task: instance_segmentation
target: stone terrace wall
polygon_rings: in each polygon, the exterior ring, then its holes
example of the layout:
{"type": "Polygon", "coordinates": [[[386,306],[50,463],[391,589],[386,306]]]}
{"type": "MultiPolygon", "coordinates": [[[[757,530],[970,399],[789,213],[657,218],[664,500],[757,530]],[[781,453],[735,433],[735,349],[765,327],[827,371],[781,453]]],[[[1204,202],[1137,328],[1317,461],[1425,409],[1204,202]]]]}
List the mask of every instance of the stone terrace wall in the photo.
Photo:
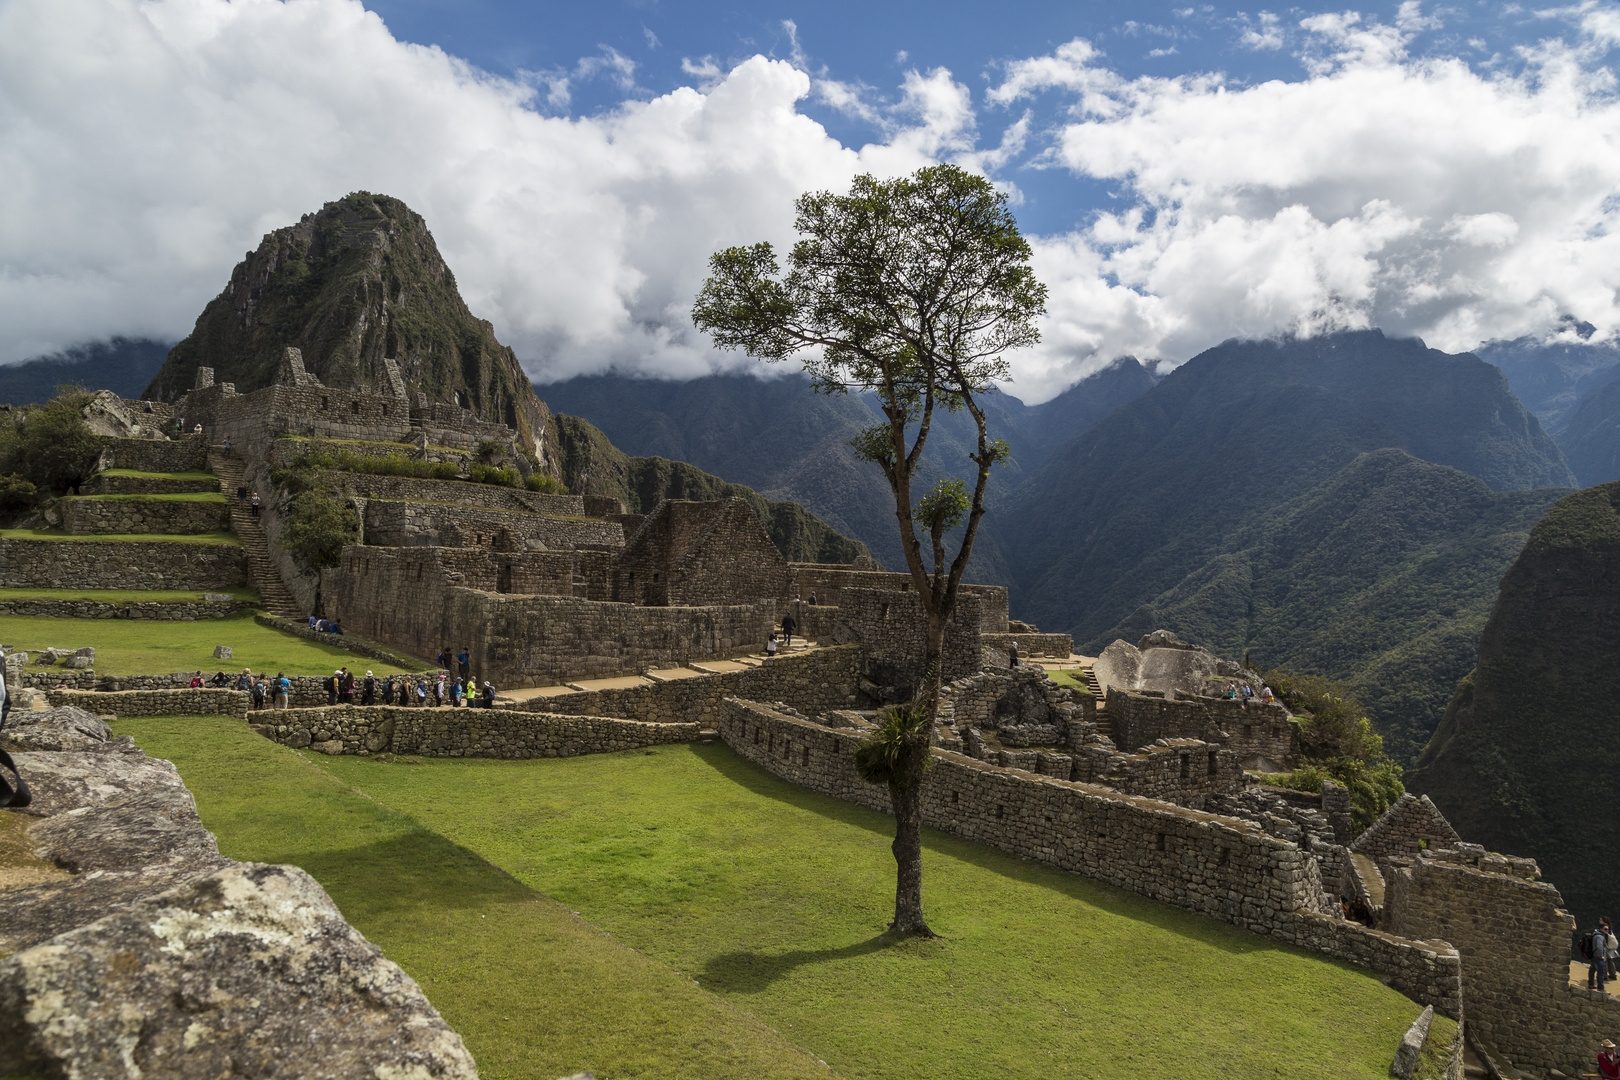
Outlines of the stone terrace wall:
{"type": "MultiPolygon", "coordinates": [[[[53,692],[58,685],[65,685],[69,691],[95,694],[86,700],[103,703],[90,711],[117,712],[108,702],[117,702],[119,693],[136,691],[163,694],[196,693],[189,688],[192,672],[161,675],[100,675],[92,670],[63,670],[51,667],[24,669],[22,685],[53,692]]],[[[294,708],[326,706],[327,702],[326,676],[290,676],[289,705],[294,708]]],[[[414,677],[421,672],[410,669],[403,673],[399,667],[374,664],[379,681],[388,675],[410,674],[414,677]]],[[[158,715],[187,715],[186,698],[177,697],[173,706],[163,706],[158,715]]],[[[234,680],[241,667],[229,667],[234,661],[213,661],[217,665],[224,662],[226,674],[234,680]]],[[[350,670],[362,679],[367,667],[350,663],[350,670]]],[[[254,673],[275,677],[276,671],[254,666],[254,673]]],[[[233,693],[237,691],[205,687],[211,693],[233,693]]],[[[263,710],[252,711],[270,711],[274,706],[268,701],[263,710]]],[[[204,671],[204,678],[213,678],[213,671],[204,671]]],[[[436,676],[437,668],[425,674],[436,676]]]]}
{"type": "Polygon", "coordinates": [[[203,619],[221,619],[256,606],[254,601],[244,600],[181,602],[148,602],[116,603],[79,599],[55,600],[0,600],[0,615],[37,616],[58,618],[103,619],[120,618],[163,621],[195,621],[203,619]]]}
{"type": "Polygon", "coordinates": [[[1020,658],[1056,658],[1066,660],[1073,652],[1072,636],[1067,634],[1023,633],[981,633],[981,642],[984,647],[996,649],[1001,652],[1008,652],[1010,645],[1017,644],[1020,658]]]}
{"type": "MultiPolygon", "coordinates": [[[[816,594],[818,605],[842,606],[842,592],[848,588],[894,591],[909,590],[912,586],[910,573],[861,570],[826,564],[790,563],[788,567],[788,587],[781,599],[789,602],[796,596],[807,601],[812,593],[816,594]]],[[[1006,587],[963,583],[959,588],[959,595],[973,595],[979,598],[980,629],[982,633],[1007,633],[1008,601],[1006,587]]]]}
{"type": "Polygon", "coordinates": [[[486,591],[571,596],[576,560],[572,552],[536,552],[500,553],[474,548],[392,548],[353,546],[343,549],[338,568],[324,572],[322,586],[329,613],[342,616],[347,628],[364,636],[381,637],[380,628],[389,626],[394,639],[435,640],[439,632],[438,598],[445,588],[458,586],[486,591]]]}
{"type": "Polygon", "coordinates": [[[396,668],[402,665],[409,667],[416,666],[417,662],[346,634],[340,635],[318,632],[306,624],[262,614],[254,618],[258,624],[316,643],[348,651],[396,668]]]}
{"type": "Polygon", "coordinates": [[[100,692],[76,690],[51,690],[46,695],[52,707],[72,706],[96,714],[110,714],[116,716],[228,715],[243,719],[247,717],[251,700],[247,693],[221,689],[131,690],[116,692],[100,692]]]}
{"type": "Polygon", "coordinates": [[[739,498],[704,501],[665,499],[627,541],[611,572],[611,594],[613,601],[654,606],[696,606],[744,603],[779,597],[786,585],[786,563],[747,503],[739,498]]]}
{"type": "Polygon", "coordinates": [[[200,501],[171,499],[111,498],[80,497],[60,499],[56,505],[61,510],[64,531],[76,535],[143,534],[147,533],[181,535],[205,533],[228,530],[230,522],[228,505],[222,500],[200,501]]]}
{"type": "Polygon", "coordinates": [[[1145,797],[1201,810],[1206,808],[1209,796],[1240,791],[1245,787],[1244,773],[1238,758],[1222,746],[1191,739],[1178,739],[1147,747],[1133,754],[1121,754],[1100,741],[1075,748],[1072,755],[1074,767],[1071,779],[1081,782],[1099,784],[1129,795],[1145,797]]]}
{"type": "MultiPolygon", "coordinates": [[[[869,673],[874,680],[885,684],[914,683],[921,678],[926,644],[926,627],[920,599],[914,592],[884,591],[848,587],[841,592],[840,633],[847,632],[866,646],[869,673]]],[[[949,680],[972,674],[981,667],[979,595],[959,594],[944,640],[943,678],[949,680]]]]}
{"type": "Polygon", "coordinates": [[[0,537],[0,579],[10,588],[76,588],[204,591],[246,585],[246,569],[242,548],[236,545],[153,541],[42,540],[0,537]]]}
{"type": "Polygon", "coordinates": [[[297,709],[256,716],[255,730],[274,741],[297,748],[311,748],[324,753],[363,755],[383,752],[424,757],[473,757],[515,759],[574,756],[693,741],[698,737],[698,723],[652,723],[588,716],[566,716],[498,709],[471,709],[336,706],[331,708],[297,709]]]}
{"type": "Polygon", "coordinates": [[[1420,797],[1408,792],[1399,797],[1375,823],[1349,845],[1351,851],[1372,858],[1375,862],[1392,855],[1415,856],[1426,847],[1448,847],[1460,841],[1460,837],[1427,795],[1420,797]]]}
{"type": "MultiPolygon", "coordinates": [[[[497,685],[547,685],[568,680],[638,673],[647,667],[667,667],[705,660],[721,659],[760,650],[775,622],[775,602],[711,607],[648,607],[602,603],[566,597],[494,594],[454,587],[443,596],[443,631],[436,641],[469,643],[477,670],[494,673],[497,685]]],[[[398,643],[414,652],[428,644],[398,643]]]]}
{"type": "Polygon", "coordinates": [[[133,494],[142,495],[204,493],[217,493],[220,489],[218,479],[213,477],[201,479],[182,479],[136,476],[113,476],[102,473],[96,475],[81,488],[84,495],[102,495],[133,494]]]}
{"type": "MultiPolygon", "coordinates": [[[[146,472],[170,473],[207,470],[208,439],[205,435],[188,435],[174,439],[154,439],[108,438],[103,440],[105,453],[110,459],[105,467],[129,469],[146,472]]],[[[188,426],[195,421],[188,419],[188,426]]]]}
{"type": "Polygon", "coordinates": [[[862,703],[856,688],[862,662],[859,646],[840,646],[792,656],[782,656],[746,670],[710,674],[627,688],[582,691],[528,699],[515,707],[530,711],[615,717],[662,723],[691,720],[709,728],[716,724],[725,698],[740,695],[756,700],[780,701],[808,714],[857,707],[862,703]]]}
{"type": "Polygon", "coordinates": [[[550,495],[496,485],[352,473],[329,470],[314,470],[311,477],[319,483],[331,485],[347,494],[356,497],[414,502],[437,503],[565,517],[585,517],[583,497],[578,496],[550,495]]]}
{"type": "Polygon", "coordinates": [[[1561,897],[1553,885],[1524,878],[1523,861],[1488,855],[1477,849],[1471,855],[1437,850],[1406,865],[1386,865],[1385,924],[1394,934],[1447,940],[1461,952],[1469,1033],[1495,1046],[1517,1066],[1560,1070],[1574,1077],[1589,1072],[1597,1044],[1620,1028],[1620,999],[1568,983],[1573,919],[1561,907],[1561,897]]]}
{"type": "Polygon", "coordinates": [[[1242,759],[1261,755],[1291,767],[1298,762],[1298,725],[1280,704],[1243,706],[1240,702],[1194,695],[1178,695],[1172,700],[1158,693],[1129,690],[1110,685],[1106,695],[1107,709],[1119,748],[1130,750],[1150,744],[1160,738],[1199,738],[1223,743],[1242,759]]]}
{"type": "Polygon", "coordinates": [[[597,520],[572,520],[530,513],[413,502],[370,499],[363,505],[364,543],[373,546],[396,547],[440,545],[448,547],[494,549],[503,532],[520,547],[527,543],[549,549],[567,549],[579,544],[615,546],[624,544],[623,530],[617,523],[597,520]]]}
{"type": "MultiPolygon", "coordinates": [[[[934,767],[926,775],[923,798],[925,825],[1092,878],[1380,972],[1399,990],[1455,1018],[1460,1010],[1457,954],[1441,944],[1407,941],[1316,912],[1327,905],[1314,859],[1293,843],[1266,836],[1248,824],[1083,785],[992,765],[936,750],[934,767]]],[[[852,763],[859,732],[827,728],[733,697],[724,703],[718,726],[722,738],[743,757],[796,784],[883,812],[889,811],[887,790],[861,781],[852,763]]]]}

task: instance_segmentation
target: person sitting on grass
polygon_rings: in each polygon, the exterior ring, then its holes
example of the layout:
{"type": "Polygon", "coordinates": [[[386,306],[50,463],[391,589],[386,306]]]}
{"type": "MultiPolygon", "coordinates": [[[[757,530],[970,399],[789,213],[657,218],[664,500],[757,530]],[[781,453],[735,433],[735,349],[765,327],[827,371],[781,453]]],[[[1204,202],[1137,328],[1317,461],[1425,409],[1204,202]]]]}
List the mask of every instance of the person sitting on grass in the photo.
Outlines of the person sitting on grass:
{"type": "Polygon", "coordinates": [[[340,617],[333,620],[330,630],[331,633],[338,636],[342,636],[344,632],[341,625],[341,620],[340,617]]]}

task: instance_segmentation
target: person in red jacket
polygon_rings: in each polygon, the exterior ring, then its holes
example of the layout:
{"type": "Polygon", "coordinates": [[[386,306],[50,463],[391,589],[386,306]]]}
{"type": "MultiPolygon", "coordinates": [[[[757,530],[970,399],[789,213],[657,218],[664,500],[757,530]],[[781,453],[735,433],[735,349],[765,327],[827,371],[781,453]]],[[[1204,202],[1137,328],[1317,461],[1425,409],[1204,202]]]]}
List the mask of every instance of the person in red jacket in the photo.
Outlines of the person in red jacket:
{"type": "Polygon", "coordinates": [[[1620,1078],[1620,1054],[1616,1054],[1616,1044],[1611,1040],[1605,1039],[1601,1045],[1597,1061],[1599,1076],[1605,1078],[1620,1078]]]}

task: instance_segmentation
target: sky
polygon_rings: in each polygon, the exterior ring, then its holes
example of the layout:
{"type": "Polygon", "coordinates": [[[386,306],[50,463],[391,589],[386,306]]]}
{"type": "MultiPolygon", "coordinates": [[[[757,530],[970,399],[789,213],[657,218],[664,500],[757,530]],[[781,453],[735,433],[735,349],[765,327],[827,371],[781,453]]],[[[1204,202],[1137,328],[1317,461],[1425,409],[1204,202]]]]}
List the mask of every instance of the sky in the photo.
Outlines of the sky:
{"type": "Polygon", "coordinates": [[[0,0],[0,363],[118,334],[179,339],[261,236],[354,189],[394,194],[424,215],[470,306],[542,381],[604,370],[678,378],[759,366],[711,348],[688,314],[713,250],[760,240],[791,244],[793,199],[807,190],[843,190],[858,173],[894,176],[943,160],[983,173],[1007,194],[1050,292],[1040,345],[1012,356],[1015,395],[1038,403],[1123,354],[1174,365],[1223,340],[1374,326],[1456,352],[1496,339],[1569,336],[1572,319],[1591,322],[1600,341],[1620,335],[1620,109],[1613,70],[1620,6],[1402,2],[1352,8],[1209,5],[772,2],[732,5],[646,0],[568,4],[439,0],[0,0]]]}

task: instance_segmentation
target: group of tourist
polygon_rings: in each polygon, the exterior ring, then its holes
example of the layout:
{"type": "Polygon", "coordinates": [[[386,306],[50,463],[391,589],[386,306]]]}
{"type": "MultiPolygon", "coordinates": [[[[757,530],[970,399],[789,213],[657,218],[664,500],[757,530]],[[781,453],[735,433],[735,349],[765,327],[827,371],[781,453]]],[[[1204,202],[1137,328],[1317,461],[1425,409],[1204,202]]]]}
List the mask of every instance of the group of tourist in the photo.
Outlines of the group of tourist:
{"type": "MultiPolygon", "coordinates": [[[[246,505],[250,507],[252,517],[256,518],[260,516],[261,502],[259,494],[255,491],[250,492],[249,488],[245,485],[239,485],[236,492],[239,505],[246,505]]],[[[226,443],[226,449],[229,450],[229,439],[226,443]]]]}
{"type": "Polygon", "coordinates": [[[1615,934],[1610,919],[1605,916],[1600,919],[1598,923],[1580,942],[1581,955],[1588,963],[1588,989],[1604,990],[1607,979],[1615,979],[1617,972],[1617,961],[1620,957],[1620,937],[1615,934]]]}
{"type": "Polygon", "coordinates": [[[329,706],[344,704],[431,707],[472,707],[493,708],[497,690],[487,678],[480,687],[470,676],[452,677],[447,673],[436,676],[399,674],[379,678],[369,669],[362,679],[343,667],[324,680],[329,706]]]}
{"type": "Polygon", "coordinates": [[[308,619],[309,628],[319,633],[329,633],[340,636],[344,634],[340,617],[329,620],[322,615],[311,614],[308,619]]]}
{"type": "MultiPolygon", "coordinates": [[[[257,710],[269,707],[279,710],[288,709],[292,681],[281,671],[273,678],[262,672],[255,676],[250,668],[245,668],[233,680],[221,670],[207,684],[212,687],[233,689],[250,694],[253,709],[257,710]]],[[[202,685],[199,672],[192,680],[193,687],[202,685]]]]}
{"type": "Polygon", "coordinates": [[[451,672],[453,663],[461,681],[468,681],[471,659],[469,647],[464,645],[459,652],[452,655],[449,645],[445,645],[436,656],[436,663],[447,672],[451,672]]]}
{"type": "Polygon", "coordinates": [[[1247,683],[1235,685],[1229,683],[1225,697],[1229,700],[1239,700],[1245,709],[1257,697],[1262,704],[1271,704],[1276,700],[1269,685],[1263,685],[1258,693],[1247,683]]]}

